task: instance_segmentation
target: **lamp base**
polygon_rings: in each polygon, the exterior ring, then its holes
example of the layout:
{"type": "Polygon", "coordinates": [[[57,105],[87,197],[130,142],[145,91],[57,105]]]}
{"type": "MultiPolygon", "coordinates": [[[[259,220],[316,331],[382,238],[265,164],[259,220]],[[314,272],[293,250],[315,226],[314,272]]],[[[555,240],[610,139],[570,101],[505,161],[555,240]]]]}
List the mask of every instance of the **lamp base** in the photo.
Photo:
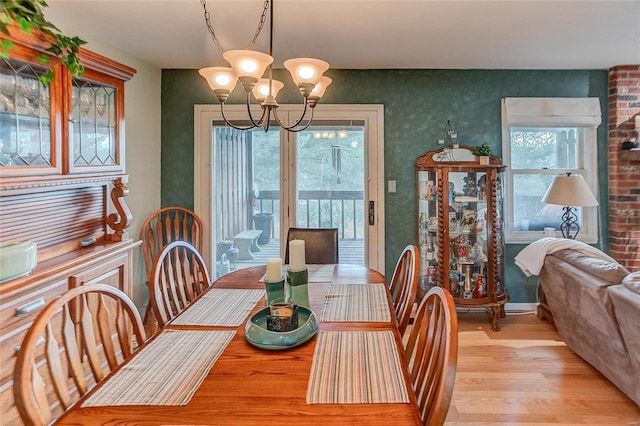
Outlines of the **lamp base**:
{"type": "Polygon", "coordinates": [[[575,214],[576,210],[575,207],[569,206],[564,206],[563,209],[562,222],[560,226],[560,229],[564,238],[571,239],[575,239],[580,231],[580,227],[578,223],[579,217],[575,214]]]}

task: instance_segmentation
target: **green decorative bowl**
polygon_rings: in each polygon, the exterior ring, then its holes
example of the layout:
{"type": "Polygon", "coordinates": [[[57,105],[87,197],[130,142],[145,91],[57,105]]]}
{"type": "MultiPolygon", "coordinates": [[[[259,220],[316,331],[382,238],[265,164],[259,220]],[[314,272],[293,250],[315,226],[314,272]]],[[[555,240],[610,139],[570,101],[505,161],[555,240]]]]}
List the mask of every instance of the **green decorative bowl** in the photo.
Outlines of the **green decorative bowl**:
{"type": "Polygon", "coordinates": [[[276,332],[267,330],[267,316],[271,312],[269,307],[264,308],[251,317],[245,326],[245,337],[250,344],[263,349],[272,350],[280,350],[292,348],[300,345],[311,339],[316,333],[318,329],[318,321],[313,311],[308,308],[303,306],[298,306],[298,321],[299,327],[294,330],[286,332],[276,332]]]}

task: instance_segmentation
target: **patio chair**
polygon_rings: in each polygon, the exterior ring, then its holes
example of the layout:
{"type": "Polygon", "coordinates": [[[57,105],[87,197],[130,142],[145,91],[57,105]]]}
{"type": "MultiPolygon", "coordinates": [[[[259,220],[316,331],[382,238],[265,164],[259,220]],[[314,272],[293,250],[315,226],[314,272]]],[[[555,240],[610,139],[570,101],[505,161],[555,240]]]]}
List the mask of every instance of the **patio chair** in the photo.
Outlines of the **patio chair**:
{"type": "Polygon", "coordinates": [[[31,425],[47,425],[67,410],[94,386],[105,378],[107,374],[130,357],[147,338],[136,306],[123,292],[112,286],[104,284],[86,284],[69,290],[48,304],[37,316],[25,336],[17,356],[14,372],[14,397],[17,408],[24,423],[31,425]]]}
{"type": "MultiPolygon", "coordinates": [[[[202,249],[203,231],[201,219],[192,211],[188,209],[174,206],[161,209],[155,212],[146,219],[141,228],[141,237],[143,254],[147,276],[147,284],[149,288],[151,275],[154,259],[163,247],[174,241],[186,241],[196,248],[200,253],[202,249]]],[[[152,333],[157,329],[151,301],[148,302],[143,319],[144,324],[150,324],[152,333]]]]}
{"type": "Polygon", "coordinates": [[[452,397],[457,364],[458,344],[458,333],[457,318],[454,301],[449,292],[439,287],[434,287],[428,291],[418,308],[415,320],[408,339],[405,354],[409,367],[409,372],[422,420],[425,425],[443,425],[446,418],[452,397]]]}
{"type": "Polygon", "coordinates": [[[294,240],[305,240],[305,262],[308,264],[335,264],[339,263],[338,248],[338,228],[319,229],[315,228],[289,228],[287,238],[284,263],[289,264],[289,241],[294,240]]]}
{"type": "Polygon", "coordinates": [[[211,285],[211,281],[207,268],[201,255],[192,245],[183,241],[175,241],[164,247],[155,259],[152,269],[151,280],[151,300],[158,325],[162,327],[170,320],[180,313],[211,285]]]}
{"type": "Polygon", "coordinates": [[[403,251],[396,265],[389,287],[392,298],[393,305],[395,310],[400,332],[403,336],[409,323],[412,309],[417,293],[419,281],[419,251],[417,247],[413,245],[407,245],[403,251]]]}

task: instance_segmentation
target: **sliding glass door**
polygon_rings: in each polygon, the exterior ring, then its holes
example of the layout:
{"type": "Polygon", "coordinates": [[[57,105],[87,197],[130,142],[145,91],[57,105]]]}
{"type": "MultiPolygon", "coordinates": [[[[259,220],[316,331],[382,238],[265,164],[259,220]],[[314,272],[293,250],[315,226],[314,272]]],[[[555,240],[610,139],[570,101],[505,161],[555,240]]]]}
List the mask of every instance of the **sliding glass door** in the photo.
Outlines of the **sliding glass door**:
{"type": "MultiPolygon", "coordinates": [[[[380,206],[382,182],[370,177],[382,174],[379,147],[368,139],[372,120],[345,117],[344,112],[316,119],[311,127],[299,133],[286,132],[275,126],[265,133],[262,129],[234,130],[219,119],[217,105],[196,107],[195,174],[195,210],[203,220],[206,234],[204,256],[215,278],[234,270],[264,264],[269,257],[283,257],[288,227],[339,228],[340,262],[370,266],[384,273],[384,255],[382,209],[375,211],[370,222],[368,205],[380,206]],[[374,170],[366,157],[374,158],[374,170]]],[[[243,110],[229,109],[227,116],[234,117],[234,124],[242,125],[243,110]]],[[[288,116],[285,110],[279,112],[279,117],[288,116]]]]}

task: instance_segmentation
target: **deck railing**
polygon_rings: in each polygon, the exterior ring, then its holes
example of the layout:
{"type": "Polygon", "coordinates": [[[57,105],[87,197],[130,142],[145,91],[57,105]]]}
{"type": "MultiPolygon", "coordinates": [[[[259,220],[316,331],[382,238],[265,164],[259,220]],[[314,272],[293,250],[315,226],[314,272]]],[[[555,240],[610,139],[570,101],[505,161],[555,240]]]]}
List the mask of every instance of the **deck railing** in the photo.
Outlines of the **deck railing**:
{"type": "MultiPolygon", "coordinates": [[[[364,212],[364,191],[300,191],[298,195],[298,217],[297,226],[313,228],[338,228],[341,239],[353,239],[364,238],[365,217],[364,212]]],[[[257,201],[256,211],[264,213],[272,213],[274,217],[272,235],[280,215],[280,191],[260,191],[257,201]]]]}

